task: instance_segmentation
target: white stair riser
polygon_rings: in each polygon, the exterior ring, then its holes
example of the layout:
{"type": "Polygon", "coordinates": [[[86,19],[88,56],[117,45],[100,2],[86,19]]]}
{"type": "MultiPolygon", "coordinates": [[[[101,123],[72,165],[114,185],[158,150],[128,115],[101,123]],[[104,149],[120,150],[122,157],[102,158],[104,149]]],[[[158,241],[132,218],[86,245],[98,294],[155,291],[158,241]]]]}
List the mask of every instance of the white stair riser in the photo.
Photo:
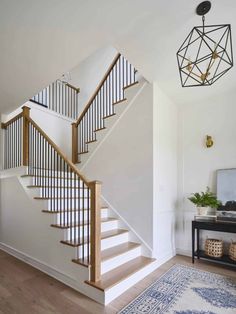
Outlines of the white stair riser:
{"type": "Polygon", "coordinates": [[[42,203],[43,209],[52,210],[64,210],[77,209],[86,209],[90,207],[88,203],[89,203],[87,199],[83,200],[79,199],[59,199],[45,200],[41,199],[43,200],[38,200],[42,203]]]}
{"type": "Polygon", "coordinates": [[[33,192],[35,193],[35,196],[42,197],[76,197],[90,197],[91,192],[87,189],[74,189],[73,187],[71,188],[44,188],[46,189],[40,188],[35,188],[33,192]]]}
{"type": "Polygon", "coordinates": [[[101,241],[101,250],[104,250],[115,246],[126,242],[129,240],[129,236],[128,232],[127,232],[120,234],[116,236],[110,237],[101,241]]]}
{"type": "MultiPolygon", "coordinates": [[[[65,236],[65,240],[71,240],[76,238],[80,238],[80,236],[84,235],[85,238],[90,232],[90,225],[85,225],[83,229],[83,226],[80,226],[72,228],[73,232],[69,229],[66,229],[65,236]]],[[[108,230],[116,229],[118,224],[118,222],[116,221],[110,221],[106,222],[102,222],[101,225],[101,232],[110,231],[108,230]]]]}
{"type": "Polygon", "coordinates": [[[67,172],[61,171],[55,171],[52,169],[42,169],[36,168],[30,169],[29,167],[29,174],[40,176],[38,175],[47,176],[53,177],[51,176],[59,176],[64,178],[64,177],[68,178],[72,178],[74,177],[74,173],[67,172]]]}
{"type": "Polygon", "coordinates": [[[28,177],[30,178],[30,182],[29,185],[34,185],[53,186],[66,186],[70,187],[70,186],[74,187],[78,187],[80,186],[82,188],[87,186],[80,181],[80,182],[77,180],[75,180],[59,179],[47,177],[38,177],[40,178],[32,177],[28,177]]]}
{"type": "Polygon", "coordinates": [[[103,274],[131,260],[137,257],[141,256],[141,247],[137,247],[129,251],[115,257],[106,261],[102,262],[101,267],[101,274],[103,274]]]}
{"type": "MultiPolygon", "coordinates": [[[[82,211],[76,212],[74,214],[73,210],[72,212],[68,211],[68,216],[66,211],[65,215],[62,214],[64,213],[59,214],[55,214],[55,224],[61,223],[60,222],[60,216],[63,216],[63,218],[62,218],[65,223],[68,223],[81,220],[84,218],[85,220],[87,217],[87,215],[88,213],[86,209],[84,212],[84,215],[82,211]]],[[[107,218],[108,216],[108,211],[105,207],[105,209],[101,209],[101,218],[107,218]]]]}
{"type": "MultiPolygon", "coordinates": [[[[116,245],[118,245],[124,243],[128,241],[128,232],[123,234],[122,234],[107,238],[108,239],[102,239],[101,242],[101,250],[106,250],[104,249],[110,248],[116,245]]],[[[76,249],[78,250],[77,252],[78,256],[82,256],[83,254],[83,250],[82,246],[80,246],[76,249]]],[[[84,247],[84,256],[87,256],[87,244],[85,244],[84,247]]]]}

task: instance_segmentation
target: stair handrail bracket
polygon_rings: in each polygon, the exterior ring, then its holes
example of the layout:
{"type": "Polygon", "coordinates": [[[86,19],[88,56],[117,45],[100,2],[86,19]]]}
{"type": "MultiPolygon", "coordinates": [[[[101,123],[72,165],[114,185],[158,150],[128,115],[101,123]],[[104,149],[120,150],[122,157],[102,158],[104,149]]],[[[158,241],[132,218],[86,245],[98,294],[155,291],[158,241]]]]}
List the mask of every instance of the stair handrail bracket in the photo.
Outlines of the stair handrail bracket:
{"type": "Polygon", "coordinates": [[[101,182],[97,181],[89,181],[86,177],[82,175],[73,162],[66,157],[61,150],[37,124],[30,116],[30,108],[24,106],[21,113],[1,125],[4,134],[3,138],[4,152],[4,169],[7,169],[22,166],[26,166],[27,172],[26,176],[32,178],[33,186],[40,189],[40,197],[34,198],[46,201],[47,211],[57,214],[57,223],[55,226],[59,228],[68,229],[66,242],[76,248],[77,259],[80,260],[80,264],[90,266],[90,281],[100,281],[101,272],[101,182]]]}
{"type": "Polygon", "coordinates": [[[115,57],[95,91],[82,112],[76,122],[72,124],[72,159],[73,163],[80,163],[80,155],[87,153],[89,143],[96,142],[96,132],[105,129],[105,119],[111,116],[115,115],[115,105],[125,100],[124,91],[127,87],[137,83],[136,78],[136,70],[119,52],[115,57]]]}

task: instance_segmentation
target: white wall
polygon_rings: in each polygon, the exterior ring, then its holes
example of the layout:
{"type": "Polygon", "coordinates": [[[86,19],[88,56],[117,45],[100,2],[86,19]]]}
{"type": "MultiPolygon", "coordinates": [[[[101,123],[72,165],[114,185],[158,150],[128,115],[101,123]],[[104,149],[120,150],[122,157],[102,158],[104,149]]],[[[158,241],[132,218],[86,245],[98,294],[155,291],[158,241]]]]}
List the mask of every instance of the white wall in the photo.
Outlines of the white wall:
{"type": "MultiPolygon", "coordinates": [[[[189,253],[191,248],[191,222],[196,212],[195,207],[186,199],[191,193],[204,190],[208,185],[215,193],[216,189],[216,169],[232,168],[236,168],[236,145],[235,141],[236,135],[236,125],[235,121],[236,113],[235,99],[233,98],[229,101],[225,102],[225,96],[223,93],[221,98],[207,99],[203,102],[199,103],[190,103],[181,107],[180,113],[179,144],[179,172],[178,176],[179,196],[179,206],[177,232],[177,248],[179,252],[185,253],[189,253]],[[205,138],[207,134],[212,136],[214,141],[214,146],[208,149],[204,144],[205,138]]],[[[235,235],[218,234],[214,234],[214,236],[228,240],[232,238],[236,239],[235,235]]]]}
{"type": "Polygon", "coordinates": [[[89,178],[94,178],[103,182],[102,189],[102,195],[146,243],[149,247],[153,248],[153,145],[152,119],[153,115],[153,89],[151,84],[146,84],[137,97],[131,105],[127,104],[128,109],[120,119],[106,139],[91,157],[83,169],[83,173],[89,178]]]}
{"type": "Polygon", "coordinates": [[[153,124],[153,152],[154,156],[153,161],[153,173],[154,177],[153,188],[153,208],[154,214],[153,231],[155,254],[158,258],[165,260],[171,257],[175,254],[175,220],[177,197],[177,145],[178,139],[177,135],[178,121],[178,108],[162,91],[156,82],[154,84],[154,101],[153,124]]]}
{"type": "Polygon", "coordinates": [[[91,98],[95,91],[115,57],[118,52],[111,46],[107,46],[102,48],[101,48],[84,60],[75,68],[71,72],[71,79],[70,84],[80,88],[80,93],[78,94],[79,114],[87,104],[90,98],[91,98]]]}

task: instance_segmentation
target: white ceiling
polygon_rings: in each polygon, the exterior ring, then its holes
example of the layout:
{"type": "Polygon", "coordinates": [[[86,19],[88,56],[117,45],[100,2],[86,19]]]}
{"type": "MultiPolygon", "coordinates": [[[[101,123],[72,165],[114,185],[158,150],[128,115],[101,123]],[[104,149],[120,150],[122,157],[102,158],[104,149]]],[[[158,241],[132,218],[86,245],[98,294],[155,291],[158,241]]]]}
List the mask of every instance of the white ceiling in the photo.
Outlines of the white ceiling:
{"type": "MultiPolygon", "coordinates": [[[[62,74],[72,68],[100,47],[107,45],[112,45],[127,57],[146,78],[151,81],[157,80],[161,88],[178,104],[205,101],[225,92],[225,99],[235,97],[236,66],[214,85],[210,87],[182,88],[180,84],[175,53],[193,26],[201,24],[201,20],[195,13],[195,8],[202,1],[190,0],[112,0],[39,0],[0,0],[0,112],[7,112],[23,103],[62,74]]],[[[212,8],[206,17],[206,24],[218,24],[231,23],[233,36],[234,50],[236,52],[236,0],[212,0],[212,8]]]]}

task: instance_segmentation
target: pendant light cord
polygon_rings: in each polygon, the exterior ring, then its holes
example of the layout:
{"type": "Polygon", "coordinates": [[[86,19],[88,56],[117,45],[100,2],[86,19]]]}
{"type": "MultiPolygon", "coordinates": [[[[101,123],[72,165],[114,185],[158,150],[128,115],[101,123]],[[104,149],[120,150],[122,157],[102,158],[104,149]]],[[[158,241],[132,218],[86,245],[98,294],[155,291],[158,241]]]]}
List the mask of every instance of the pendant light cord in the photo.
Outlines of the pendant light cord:
{"type": "Polygon", "coordinates": [[[202,18],[203,26],[203,35],[205,31],[205,16],[203,14],[202,18]]]}

